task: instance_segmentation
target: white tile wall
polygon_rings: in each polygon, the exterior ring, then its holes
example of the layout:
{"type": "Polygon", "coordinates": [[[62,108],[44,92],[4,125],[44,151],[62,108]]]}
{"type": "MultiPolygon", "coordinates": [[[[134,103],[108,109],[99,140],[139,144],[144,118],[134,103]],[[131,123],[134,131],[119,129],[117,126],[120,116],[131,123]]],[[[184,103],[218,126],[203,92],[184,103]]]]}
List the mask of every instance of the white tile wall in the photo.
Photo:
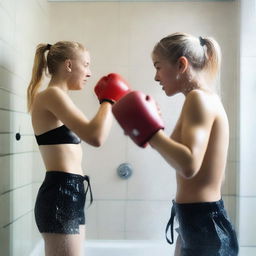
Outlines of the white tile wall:
{"type": "Polygon", "coordinates": [[[226,169],[226,175],[225,179],[223,183],[222,191],[223,195],[225,195],[236,196],[238,193],[238,188],[239,190],[238,183],[238,179],[239,163],[237,162],[228,162],[226,169]]]}
{"type": "Polygon", "coordinates": [[[256,244],[256,238],[255,233],[256,221],[255,217],[256,207],[256,198],[254,197],[242,197],[240,198],[239,217],[239,229],[240,245],[246,247],[251,246],[255,246],[256,244]]]}
{"type": "Polygon", "coordinates": [[[92,240],[95,240],[99,238],[98,217],[98,200],[94,200],[93,204],[89,207],[85,209],[86,219],[86,239],[89,238],[92,240]]]}
{"type": "MultiPolygon", "coordinates": [[[[256,178],[255,171],[255,160],[256,144],[251,142],[256,139],[255,132],[254,128],[256,124],[256,120],[254,112],[256,91],[256,86],[255,71],[253,67],[256,65],[256,57],[242,57],[241,60],[241,100],[241,114],[240,112],[241,124],[240,128],[241,136],[241,151],[240,156],[242,160],[241,163],[241,178],[240,176],[241,187],[240,192],[242,196],[256,196],[256,188],[254,182],[256,178]]],[[[256,10],[255,13],[256,16],[256,10]]]]}
{"type": "Polygon", "coordinates": [[[256,50],[254,46],[256,42],[256,36],[255,32],[256,20],[255,18],[256,6],[255,0],[250,0],[244,1],[246,0],[241,0],[241,15],[242,19],[241,26],[242,38],[243,38],[241,42],[241,53],[243,57],[249,57],[256,56],[256,50]]]}
{"type": "Polygon", "coordinates": [[[31,251],[32,248],[34,248],[36,243],[38,239],[38,236],[36,235],[38,231],[36,230],[35,223],[30,220],[34,219],[34,215],[32,211],[30,211],[25,215],[17,221],[10,225],[12,241],[11,255],[29,255],[31,251]],[[30,232],[33,231],[34,229],[34,232],[30,232]]]}
{"type": "Polygon", "coordinates": [[[256,54],[256,50],[251,46],[255,44],[256,34],[255,28],[256,22],[256,0],[247,0],[240,1],[241,7],[241,39],[240,82],[240,163],[239,198],[239,236],[241,248],[241,255],[254,255],[256,246],[255,231],[256,228],[255,215],[256,208],[255,169],[256,162],[254,153],[256,149],[255,145],[256,137],[253,127],[256,125],[255,111],[256,81],[255,74],[256,54]]]}
{"type": "Polygon", "coordinates": [[[94,196],[97,199],[124,199],[127,194],[127,181],[120,180],[118,176],[116,170],[119,165],[120,164],[125,161],[126,138],[124,138],[123,133],[116,124],[112,131],[110,136],[104,146],[100,148],[96,148],[88,147],[88,145],[83,144],[84,154],[84,169],[86,173],[88,173],[91,178],[92,187],[94,196]],[[119,145],[118,147],[113,147],[113,141],[118,141],[119,145]],[[102,154],[104,156],[102,159],[102,154]]]}
{"type": "MultiPolygon", "coordinates": [[[[8,240],[9,229],[14,230],[16,242],[13,248],[13,253],[21,252],[26,256],[32,244],[27,241],[32,237],[34,244],[38,239],[39,235],[34,223],[31,228],[28,223],[33,218],[32,209],[37,191],[44,174],[40,155],[34,152],[32,131],[26,111],[25,95],[24,91],[30,78],[33,57],[36,44],[43,42],[53,43],[59,40],[76,40],[85,44],[91,52],[93,77],[84,92],[71,94],[80,108],[91,118],[98,108],[98,102],[93,93],[94,84],[103,75],[110,72],[120,73],[128,80],[133,89],[140,90],[153,96],[158,102],[162,111],[168,134],[174,126],[184,99],[179,95],[170,99],[166,97],[154,81],[154,71],[150,57],[151,51],[157,40],[170,33],[177,31],[184,31],[198,35],[212,35],[221,43],[224,59],[224,64],[222,82],[224,94],[223,100],[227,110],[231,126],[231,143],[227,169],[227,181],[224,185],[225,201],[232,219],[235,220],[236,198],[231,196],[236,193],[237,181],[236,176],[238,161],[237,97],[238,78],[235,71],[238,60],[238,2],[233,2],[151,3],[61,3],[49,3],[45,0],[0,0],[0,21],[1,25],[0,42],[0,103],[0,119],[7,122],[0,122],[0,154],[31,152],[0,157],[1,171],[5,177],[0,182],[0,205],[5,205],[19,200],[20,194],[30,199],[23,205],[15,204],[15,218],[25,215],[7,227],[2,226],[11,222],[9,210],[0,217],[0,241],[8,240]],[[21,141],[17,143],[12,136],[19,129],[31,136],[23,136],[21,141]],[[21,238],[21,230],[29,226],[29,232],[21,238]],[[21,112],[8,112],[1,110],[1,107],[21,112]],[[180,13],[186,14],[186,19],[181,22],[180,13]],[[12,188],[18,188],[9,193],[1,194],[12,188]],[[12,175],[7,175],[9,170],[12,175]]],[[[175,192],[175,173],[152,148],[142,149],[133,144],[130,139],[124,136],[118,125],[114,122],[110,137],[102,148],[96,149],[84,144],[85,157],[83,164],[85,172],[91,176],[95,202],[87,211],[88,219],[87,238],[92,239],[164,239],[164,229],[170,213],[170,204],[175,192]],[[120,180],[116,175],[116,167],[123,162],[130,162],[134,168],[134,175],[128,181],[120,180]]],[[[253,248],[243,248],[249,251],[253,248]]]]}
{"type": "Polygon", "coordinates": [[[36,155],[34,144],[34,139],[29,115],[26,110],[26,88],[30,79],[35,49],[36,46],[42,39],[47,40],[48,16],[48,2],[45,0],[25,0],[21,1],[11,0],[0,0],[0,7],[0,77],[0,172],[1,176],[0,185],[0,207],[1,211],[0,220],[0,255],[21,256],[28,255],[36,243],[39,239],[39,233],[35,226],[33,212],[33,208],[35,197],[39,184],[33,182],[38,180],[39,175],[34,175],[34,165],[38,167],[37,172],[42,172],[42,164],[36,155]],[[21,140],[16,142],[15,137],[16,132],[21,132],[21,140]]]}
{"type": "Polygon", "coordinates": [[[10,250],[9,245],[10,230],[9,227],[3,228],[2,226],[0,229],[0,245],[1,251],[0,251],[1,253],[5,253],[5,255],[9,255],[10,250]]]}
{"type": "Polygon", "coordinates": [[[15,189],[29,184],[32,179],[33,169],[33,163],[30,159],[34,158],[36,153],[32,152],[33,153],[28,153],[14,154],[1,157],[0,158],[1,173],[0,188],[0,194],[4,193],[5,191],[15,189]]]}
{"type": "Polygon", "coordinates": [[[130,139],[129,141],[129,146],[127,156],[134,169],[133,176],[129,179],[128,184],[128,199],[133,200],[139,199],[146,200],[172,200],[175,194],[176,189],[175,178],[175,174],[174,169],[169,166],[157,152],[156,152],[149,146],[145,149],[138,148],[130,139]]]}
{"type": "MultiPolygon", "coordinates": [[[[15,23],[14,22],[14,18],[11,14],[11,10],[7,10],[10,8],[10,9],[13,7],[5,5],[0,8],[0,21],[2,25],[1,28],[1,33],[0,38],[5,41],[8,42],[13,42],[14,34],[15,23]]],[[[14,1],[10,1],[10,3],[14,4],[14,1]]]]}
{"type": "Polygon", "coordinates": [[[88,239],[93,239],[120,240],[124,239],[135,240],[147,239],[154,240],[163,240],[165,235],[164,231],[167,223],[170,217],[171,205],[169,201],[129,200],[96,200],[92,206],[86,209],[87,228],[87,235],[88,239]]]}
{"type": "Polygon", "coordinates": [[[110,200],[105,200],[107,201],[99,201],[98,204],[98,212],[97,217],[98,221],[99,239],[109,239],[113,240],[118,239],[124,239],[125,237],[125,224],[126,202],[123,200],[114,201],[110,200]]]}
{"type": "MultiPolygon", "coordinates": [[[[171,207],[171,203],[168,201],[132,201],[127,201],[127,216],[126,229],[127,233],[131,232],[133,233],[137,233],[141,235],[147,239],[153,239],[160,240],[164,239],[166,225],[170,217],[171,207]]],[[[139,237],[137,234],[137,240],[139,237]]]]}
{"type": "Polygon", "coordinates": [[[0,220],[1,228],[7,227],[6,226],[11,220],[11,203],[10,201],[11,197],[10,193],[4,193],[6,194],[1,194],[0,199],[1,212],[1,216],[0,220]]]}
{"type": "Polygon", "coordinates": [[[256,247],[240,247],[239,255],[242,256],[254,256],[256,253],[256,247]]]}

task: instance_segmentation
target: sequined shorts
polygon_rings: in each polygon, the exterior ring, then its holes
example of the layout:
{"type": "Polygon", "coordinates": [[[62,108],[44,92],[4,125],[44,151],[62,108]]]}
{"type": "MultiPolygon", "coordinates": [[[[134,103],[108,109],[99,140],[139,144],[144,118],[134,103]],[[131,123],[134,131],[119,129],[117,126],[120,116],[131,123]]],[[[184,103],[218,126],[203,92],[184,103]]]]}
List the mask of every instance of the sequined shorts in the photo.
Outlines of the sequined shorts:
{"type": "Polygon", "coordinates": [[[218,200],[220,201],[214,202],[180,204],[173,201],[171,217],[166,228],[166,238],[169,243],[173,244],[173,227],[174,217],[176,216],[180,227],[177,230],[181,242],[180,251],[181,256],[238,256],[238,243],[235,231],[227,215],[224,205],[223,200],[218,200]],[[167,234],[170,228],[170,240],[167,234]]]}
{"type": "Polygon", "coordinates": [[[38,192],[34,210],[36,223],[38,228],[41,233],[51,233],[74,234],[79,234],[79,225],[85,225],[85,215],[84,211],[86,196],[88,189],[89,189],[92,204],[92,195],[89,177],[76,174],[67,173],[59,171],[47,171],[45,178],[38,192]],[[87,187],[85,190],[84,181],[87,181],[87,187]]]}

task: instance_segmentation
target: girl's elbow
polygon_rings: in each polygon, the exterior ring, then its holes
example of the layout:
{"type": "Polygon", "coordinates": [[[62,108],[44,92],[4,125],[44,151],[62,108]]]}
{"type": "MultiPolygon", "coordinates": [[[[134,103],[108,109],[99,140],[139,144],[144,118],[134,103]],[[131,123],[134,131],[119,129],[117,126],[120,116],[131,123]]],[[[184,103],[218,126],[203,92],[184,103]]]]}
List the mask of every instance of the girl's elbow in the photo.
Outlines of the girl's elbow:
{"type": "Polygon", "coordinates": [[[183,178],[187,179],[191,179],[195,176],[193,172],[189,170],[183,170],[182,173],[183,178]]]}
{"type": "Polygon", "coordinates": [[[104,141],[100,138],[96,136],[89,136],[91,137],[87,137],[82,140],[84,141],[90,145],[94,147],[98,147],[102,146],[103,142],[104,141]]]}
{"type": "Polygon", "coordinates": [[[103,145],[102,144],[100,141],[95,141],[97,140],[93,141],[89,144],[95,147],[99,147],[103,145]]]}
{"type": "Polygon", "coordinates": [[[191,166],[187,166],[187,167],[184,166],[181,170],[181,174],[183,177],[183,178],[187,179],[191,179],[195,177],[199,170],[200,169],[191,166]]]}
{"type": "Polygon", "coordinates": [[[101,147],[103,145],[104,141],[102,138],[96,137],[91,140],[91,145],[95,147],[101,147]]]}

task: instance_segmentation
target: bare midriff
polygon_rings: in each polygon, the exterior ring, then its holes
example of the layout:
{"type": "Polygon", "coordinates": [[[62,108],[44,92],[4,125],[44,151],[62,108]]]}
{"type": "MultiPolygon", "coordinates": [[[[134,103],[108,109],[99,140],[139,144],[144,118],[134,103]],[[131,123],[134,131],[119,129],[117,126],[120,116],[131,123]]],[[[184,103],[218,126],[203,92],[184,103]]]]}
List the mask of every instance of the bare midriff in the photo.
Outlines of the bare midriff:
{"type": "Polygon", "coordinates": [[[45,165],[46,171],[60,171],[68,173],[73,173],[75,174],[84,175],[82,168],[82,156],[83,156],[81,144],[59,144],[57,145],[40,145],[39,148],[42,157],[45,165]]]}

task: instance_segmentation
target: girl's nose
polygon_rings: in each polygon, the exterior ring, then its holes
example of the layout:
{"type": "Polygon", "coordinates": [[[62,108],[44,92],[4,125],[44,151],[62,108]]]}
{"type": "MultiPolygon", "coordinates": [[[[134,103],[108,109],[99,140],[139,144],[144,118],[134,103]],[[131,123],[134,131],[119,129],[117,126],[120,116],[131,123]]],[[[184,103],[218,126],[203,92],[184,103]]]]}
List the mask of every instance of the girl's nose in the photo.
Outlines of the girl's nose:
{"type": "Polygon", "coordinates": [[[93,76],[92,75],[92,73],[90,69],[89,69],[86,76],[89,77],[93,76]]]}

